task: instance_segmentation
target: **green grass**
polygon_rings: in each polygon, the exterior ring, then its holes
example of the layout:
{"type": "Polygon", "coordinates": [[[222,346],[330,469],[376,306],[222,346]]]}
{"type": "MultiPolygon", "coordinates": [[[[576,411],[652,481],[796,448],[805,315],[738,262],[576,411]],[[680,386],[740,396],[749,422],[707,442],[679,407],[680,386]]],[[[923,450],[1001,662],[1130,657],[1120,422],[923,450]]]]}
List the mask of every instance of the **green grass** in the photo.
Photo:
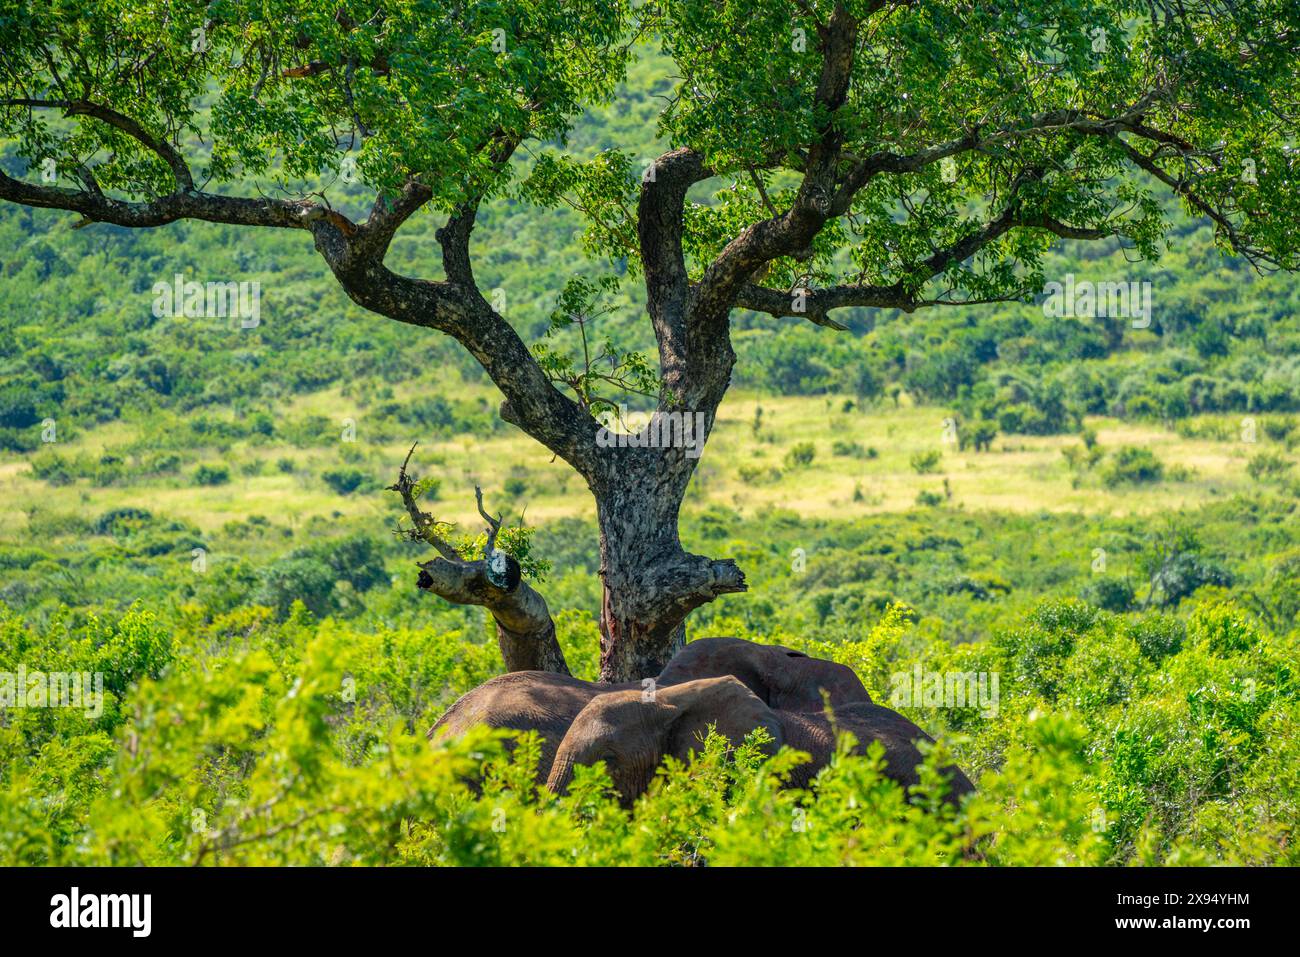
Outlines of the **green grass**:
{"type": "MultiPolygon", "coordinates": [[[[689,492],[688,509],[723,504],[749,516],[770,508],[787,508],[807,517],[844,518],[913,509],[921,492],[942,495],[949,506],[975,511],[1072,512],[1088,515],[1139,515],[1199,506],[1259,487],[1245,470],[1250,457],[1271,444],[1184,437],[1159,425],[1098,417],[1088,420],[1106,453],[1127,445],[1150,448],[1167,469],[1163,482],[1106,489],[1096,467],[1076,480],[1061,450],[1082,441],[1076,436],[998,436],[989,452],[960,451],[944,432],[947,409],[887,403],[845,412],[845,397],[762,397],[740,392],[727,399],[689,492]],[[816,455],[808,466],[790,466],[786,455],[796,443],[812,443],[816,455]],[[942,453],[932,474],[918,474],[910,460],[929,449],[942,453]],[[762,409],[761,428],[753,429],[757,407],[762,409]]],[[[487,438],[467,435],[441,440],[421,439],[420,430],[378,420],[367,402],[332,389],[295,397],[279,409],[278,422],[313,414],[326,418],[339,432],[306,449],[275,440],[188,449],[178,474],[137,478],[131,463],[124,484],[99,487],[86,478],[58,488],[32,474],[28,457],[9,454],[0,462],[1,534],[5,540],[22,539],[30,509],[97,514],[114,508],[145,507],[211,531],[232,520],[259,513],[293,526],[316,517],[390,520],[395,502],[381,488],[391,482],[412,441],[421,440],[413,460],[415,471],[442,479],[440,498],[432,507],[439,517],[459,523],[476,523],[472,486],[483,485],[490,508],[516,514],[526,507],[529,523],[542,524],[566,516],[591,516],[595,507],[580,478],[530,438],[512,427],[487,438]],[[323,470],[351,466],[365,472],[370,485],[346,496],[335,493],[319,479],[323,470]],[[196,466],[226,464],[232,476],[228,484],[201,487],[192,480],[196,466]],[[512,476],[526,483],[522,495],[508,496],[503,489],[512,476]],[[354,442],[341,440],[345,418],[357,423],[354,442]],[[280,472],[277,462],[292,460],[293,472],[280,472]],[[257,462],[259,474],[243,471],[257,462]]],[[[117,422],[79,434],[52,447],[65,457],[146,448],[160,425],[117,422]]],[[[420,385],[410,382],[394,391],[397,402],[419,394],[420,385]]],[[[486,387],[462,386],[464,395],[492,398],[486,387]]],[[[1236,416],[1223,416],[1229,434],[1236,435],[1236,416]]]]}

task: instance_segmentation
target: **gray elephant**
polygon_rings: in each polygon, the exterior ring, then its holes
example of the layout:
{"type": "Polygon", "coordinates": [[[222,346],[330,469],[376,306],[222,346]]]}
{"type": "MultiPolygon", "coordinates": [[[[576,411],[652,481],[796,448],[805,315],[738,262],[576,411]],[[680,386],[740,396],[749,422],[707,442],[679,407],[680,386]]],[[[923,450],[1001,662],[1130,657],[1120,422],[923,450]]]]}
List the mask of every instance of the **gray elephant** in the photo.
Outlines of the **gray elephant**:
{"type": "MultiPolygon", "coordinates": [[[[700,747],[710,725],[735,744],[756,728],[764,727],[773,740],[767,748],[772,754],[783,745],[811,754],[812,761],[797,768],[788,784],[805,788],[815,774],[828,763],[835,749],[835,729],[825,714],[773,709],[736,677],[726,676],[689,681],[660,689],[651,697],[639,691],[617,691],[595,697],[577,714],[556,753],[547,786],[558,794],[567,791],[575,766],[604,762],[625,807],[647,789],[659,764],[668,755],[683,760],[700,747]]],[[[915,742],[932,740],[919,728],[897,712],[868,702],[856,702],[833,708],[835,726],[854,735],[860,754],[875,740],[885,748],[885,775],[905,785],[918,784],[917,766],[923,758],[915,742]]],[[[975,789],[958,767],[950,766],[943,770],[951,782],[949,801],[954,803],[975,789]]]]}
{"type": "Polygon", "coordinates": [[[537,771],[539,782],[546,779],[557,749],[573,720],[592,699],[603,693],[640,687],[640,683],[606,684],[591,682],[552,672],[536,671],[519,671],[497,676],[461,696],[433,726],[427,736],[432,740],[447,737],[459,737],[476,725],[519,731],[536,731],[540,736],[542,749],[537,771]]]}
{"type": "MultiPolygon", "coordinates": [[[[812,658],[784,646],[765,645],[736,638],[703,638],[687,644],[654,680],[654,689],[708,677],[733,676],[769,706],[787,711],[822,711],[824,694],[833,707],[872,702],[868,692],[850,668],[833,662],[812,658]]],[[[626,690],[642,691],[642,682],[607,684],[586,681],[551,672],[519,671],[495,677],[460,697],[429,731],[428,737],[458,736],[479,723],[495,728],[538,732],[542,739],[542,753],[538,768],[539,781],[546,781],[556,750],[575,717],[596,696],[626,690]]]]}
{"type": "Polygon", "coordinates": [[[813,658],[785,646],[760,644],[733,637],[702,638],[689,644],[671,660],[657,679],[657,686],[667,687],[702,678],[730,675],[735,677],[772,708],[789,711],[822,711],[827,700],[834,707],[857,703],[871,703],[871,697],[852,669],[836,662],[813,658]]]}

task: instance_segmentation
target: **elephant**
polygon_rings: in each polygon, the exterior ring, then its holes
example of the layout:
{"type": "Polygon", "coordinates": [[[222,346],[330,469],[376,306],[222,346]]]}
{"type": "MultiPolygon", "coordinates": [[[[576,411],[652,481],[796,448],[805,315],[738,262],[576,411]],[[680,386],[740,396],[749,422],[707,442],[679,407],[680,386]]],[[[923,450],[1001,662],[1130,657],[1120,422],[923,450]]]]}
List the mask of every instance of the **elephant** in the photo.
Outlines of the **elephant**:
{"type": "Polygon", "coordinates": [[[639,687],[641,683],[600,684],[553,672],[535,671],[517,671],[495,677],[461,696],[428,731],[427,736],[431,741],[443,736],[458,737],[476,725],[519,731],[536,731],[540,736],[542,750],[537,772],[539,782],[544,782],[558,747],[574,719],[590,701],[600,694],[639,687]]]}
{"type": "MultiPolygon", "coordinates": [[[[630,806],[648,787],[661,760],[670,755],[682,761],[700,747],[710,725],[735,744],[758,726],[766,729],[772,740],[764,749],[772,754],[784,744],[811,755],[812,761],[795,769],[787,786],[806,787],[816,773],[829,762],[835,748],[835,728],[852,733],[857,740],[856,753],[863,753],[872,741],[880,741],[885,749],[885,775],[906,786],[918,784],[917,765],[923,760],[915,741],[933,741],[920,728],[898,713],[870,702],[854,702],[832,709],[834,723],[824,714],[773,709],[739,679],[729,675],[695,680],[660,688],[651,697],[638,690],[615,691],[593,698],[573,720],[556,753],[546,786],[556,793],[565,793],[572,779],[574,767],[603,761],[624,806],[630,806]]],[[[955,804],[974,787],[955,765],[943,769],[950,780],[949,802],[955,804]]]]}
{"type": "MultiPolygon", "coordinates": [[[[848,666],[809,657],[784,646],[766,645],[731,637],[701,638],[686,645],[654,680],[655,689],[707,677],[734,676],[771,707],[789,711],[822,711],[824,689],[833,707],[872,702],[867,690],[848,666]]],[[[427,737],[458,736],[479,723],[495,728],[538,732],[542,739],[542,752],[538,767],[539,784],[546,781],[557,748],[579,712],[598,695],[642,688],[642,681],[613,684],[589,682],[552,672],[518,671],[495,677],[460,697],[429,731],[427,737]]]]}
{"type": "Polygon", "coordinates": [[[735,677],[773,709],[799,712],[810,711],[821,712],[827,700],[834,707],[857,703],[871,703],[872,699],[860,680],[850,667],[834,662],[810,657],[786,646],[761,644],[731,637],[701,638],[689,644],[671,660],[656,680],[658,686],[665,687],[696,679],[729,675],[735,677]]]}

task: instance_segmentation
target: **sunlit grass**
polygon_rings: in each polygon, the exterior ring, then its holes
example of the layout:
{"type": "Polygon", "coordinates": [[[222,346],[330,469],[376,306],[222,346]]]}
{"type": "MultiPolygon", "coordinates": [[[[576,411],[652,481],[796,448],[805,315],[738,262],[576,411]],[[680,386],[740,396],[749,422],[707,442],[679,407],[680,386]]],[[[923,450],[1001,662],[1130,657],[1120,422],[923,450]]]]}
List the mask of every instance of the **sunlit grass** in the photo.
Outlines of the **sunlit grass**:
{"type": "MultiPolygon", "coordinates": [[[[1046,511],[1117,515],[1150,513],[1199,504],[1247,490],[1254,484],[1244,466],[1261,445],[1181,436],[1156,424],[1089,419],[1103,451],[1130,445],[1150,448],[1166,467],[1167,478],[1155,484],[1106,488],[1096,469],[1075,477],[1061,450],[1081,443],[1079,436],[998,436],[991,452],[960,451],[945,428],[946,409],[888,402],[862,408],[840,396],[768,397],[735,392],[724,405],[689,494],[688,509],[719,503],[748,514],[767,508],[786,508],[810,517],[842,518],[915,508],[920,492],[940,496],[945,505],[971,510],[1046,511]],[[812,443],[815,451],[810,465],[791,465],[786,456],[797,443],[812,443]],[[941,454],[932,474],[917,474],[912,458],[931,449],[941,454]]],[[[236,441],[220,451],[215,447],[189,450],[179,473],[99,488],[84,478],[59,488],[35,477],[25,456],[0,461],[0,491],[5,499],[0,531],[10,541],[22,536],[29,510],[64,511],[94,516],[114,508],[142,507],[186,521],[207,532],[248,515],[263,515],[293,527],[314,517],[395,521],[397,503],[384,491],[413,441],[420,441],[413,461],[416,472],[441,478],[440,497],[429,506],[441,519],[476,525],[473,485],[483,486],[489,508],[515,518],[522,510],[534,524],[572,515],[591,516],[595,508],[582,480],[529,437],[512,427],[487,439],[468,435],[442,439],[396,434],[390,423],[376,423],[373,400],[331,389],[294,397],[281,407],[277,420],[318,414],[336,425],[339,437],[336,443],[301,449],[282,442],[236,441]],[[320,479],[322,471],[345,467],[360,469],[369,484],[352,494],[337,494],[320,479]],[[202,463],[227,466],[230,482],[214,486],[195,485],[192,472],[202,463]],[[355,441],[343,441],[347,422],[354,423],[355,441]],[[388,440],[371,438],[386,428],[388,440]]],[[[149,445],[149,426],[118,422],[78,433],[54,446],[61,455],[98,454],[149,445]]],[[[405,383],[392,388],[393,400],[410,399],[428,385],[405,383]]],[[[485,387],[461,385],[461,394],[494,398],[485,387]]],[[[1236,417],[1223,417],[1235,436],[1236,417]]]]}

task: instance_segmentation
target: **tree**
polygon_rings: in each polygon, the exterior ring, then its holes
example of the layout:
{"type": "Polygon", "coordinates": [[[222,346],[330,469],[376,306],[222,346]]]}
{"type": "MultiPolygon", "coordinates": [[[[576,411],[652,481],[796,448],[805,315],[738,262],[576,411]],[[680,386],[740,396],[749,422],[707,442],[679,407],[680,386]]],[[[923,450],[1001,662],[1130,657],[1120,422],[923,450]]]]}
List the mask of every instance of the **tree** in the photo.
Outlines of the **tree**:
{"type": "MultiPolygon", "coordinates": [[[[1158,193],[1171,192],[1214,225],[1222,245],[1262,269],[1297,266],[1295,137],[1300,14],[1287,0],[965,2],[864,0],[678,0],[632,6],[630,0],[503,0],[411,4],[394,0],[230,0],[214,5],[155,0],[0,0],[0,135],[13,142],[0,179],[0,199],[80,214],[79,223],[158,228],[185,219],[305,232],[346,294],[373,313],[454,337],[482,366],[505,398],[499,413],[579,471],[595,496],[602,555],[602,676],[610,680],[654,674],[684,639],[683,621],[694,608],[747,586],[737,563],[686,552],[676,525],[699,452],[684,441],[599,443],[594,417],[626,392],[646,391],[646,370],[628,357],[609,356],[613,374],[565,363],[547,348],[532,351],[475,282],[471,236],[480,206],[504,198],[577,208],[588,221],[588,247],[642,284],[659,355],[652,385],[660,415],[700,417],[706,439],[735,364],[729,322],[737,307],[842,330],[832,313],[1027,299],[1044,287],[1042,253],[1061,239],[1106,241],[1153,258],[1166,229],[1158,193]],[[551,150],[584,107],[611,99],[638,42],[658,43],[675,64],[659,130],[669,148],[646,166],[613,149],[582,163],[551,150]],[[415,278],[390,271],[384,257],[399,229],[415,214],[439,215],[442,277],[415,278]],[[365,185],[372,202],[352,218],[328,202],[336,176],[365,185]]],[[[545,604],[528,599],[529,634],[548,635],[545,604]]],[[[447,589],[447,598],[493,604],[480,592],[447,589]]],[[[564,291],[578,319],[587,308],[580,289],[564,291]]]]}
{"type": "Polygon", "coordinates": [[[1148,591],[1142,607],[1146,610],[1155,602],[1161,610],[1176,606],[1181,601],[1206,584],[1229,587],[1234,583],[1231,574],[1216,561],[1202,554],[1202,547],[1195,529],[1182,523],[1181,517],[1172,517],[1167,520],[1162,528],[1154,531],[1148,536],[1148,548],[1137,557],[1137,570],[1148,579],[1148,591]]]}

